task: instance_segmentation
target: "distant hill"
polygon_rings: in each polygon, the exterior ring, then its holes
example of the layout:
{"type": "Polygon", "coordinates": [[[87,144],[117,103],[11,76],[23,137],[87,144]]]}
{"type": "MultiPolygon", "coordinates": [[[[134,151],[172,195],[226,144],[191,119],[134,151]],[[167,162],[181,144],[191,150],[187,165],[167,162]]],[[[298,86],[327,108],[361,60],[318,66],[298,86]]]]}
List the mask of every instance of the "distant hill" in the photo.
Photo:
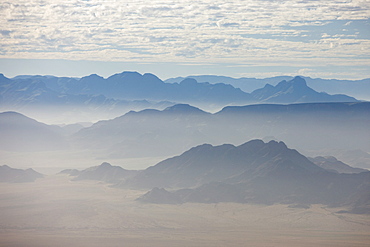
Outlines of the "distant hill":
{"type": "Polygon", "coordinates": [[[4,112],[0,114],[0,149],[10,151],[35,151],[58,150],[67,148],[68,144],[63,135],[60,127],[43,124],[35,120],[15,112],[4,112]]]}
{"type": "Polygon", "coordinates": [[[83,180],[94,180],[103,181],[109,183],[116,183],[133,176],[138,173],[136,171],[126,170],[121,167],[117,166],[113,166],[106,162],[105,162],[100,165],[88,168],[84,170],[80,171],[74,169],[64,170],[59,173],[68,174],[74,177],[73,179],[74,181],[83,180]]]}
{"type": "Polygon", "coordinates": [[[30,182],[34,182],[37,178],[41,178],[44,176],[30,168],[25,170],[12,168],[6,165],[2,165],[4,166],[0,166],[0,182],[19,183],[30,182]]]}
{"type": "Polygon", "coordinates": [[[358,173],[365,172],[369,171],[369,170],[358,168],[354,168],[336,159],[336,158],[332,156],[328,156],[324,157],[322,156],[318,156],[314,158],[309,158],[309,160],[318,166],[326,170],[341,173],[350,173],[348,174],[354,173],[358,173]]]}
{"type": "Polygon", "coordinates": [[[272,141],[266,144],[260,140],[253,140],[237,147],[230,145],[213,146],[205,145],[194,147],[181,155],[166,160],[148,168],[131,179],[120,185],[123,186],[155,188],[137,200],[148,203],[175,203],[194,202],[207,203],[228,202],[272,204],[276,203],[309,205],[310,204],[323,204],[335,207],[344,206],[349,207],[351,212],[358,213],[370,213],[370,171],[357,174],[340,174],[328,171],[319,167],[295,150],[289,149],[284,143],[272,141]],[[163,187],[168,189],[160,189],[156,187],[163,187]],[[169,192],[169,188],[176,189],[169,192]]]}

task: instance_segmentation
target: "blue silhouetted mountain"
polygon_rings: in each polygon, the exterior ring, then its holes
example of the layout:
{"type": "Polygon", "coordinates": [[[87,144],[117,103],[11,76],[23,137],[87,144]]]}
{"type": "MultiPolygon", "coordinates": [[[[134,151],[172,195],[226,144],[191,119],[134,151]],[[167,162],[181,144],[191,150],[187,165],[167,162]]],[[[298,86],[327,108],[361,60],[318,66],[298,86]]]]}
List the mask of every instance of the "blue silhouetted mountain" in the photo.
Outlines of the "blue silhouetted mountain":
{"type": "Polygon", "coordinates": [[[309,158],[309,160],[318,166],[326,170],[335,172],[340,173],[350,173],[348,174],[355,173],[359,173],[368,171],[369,170],[359,168],[355,168],[348,165],[336,159],[335,157],[331,156],[324,156],[326,157],[320,156],[318,156],[314,158],[309,158]]]}
{"type": "Polygon", "coordinates": [[[269,85],[271,84],[266,84],[264,88],[258,89],[252,92],[251,94],[256,100],[260,102],[281,103],[292,103],[315,102],[354,102],[358,101],[355,98],[344,95],[330,95],[326,93],[320,93],[307,86],[306,81],[301,77],[298,76],[289,81],[284,80],[279,83],[275,86],[269,85]]]}
{"type": "Polygon", "coordinates": [[[177,83],[165,83],[153,74],[140,74],[136,72],[123,72],[111,76],[106,79],[95,74],[80,78],[57,77],[51,76],[20,76],[10,79],[4,77],[0,78],[0,94],[3,105],[24,105],[35,104],[68,105],[117,106],[136,100],[157,101],[167,101],[193,104],[204,107],[218,107],[233,104],[247,104],[261,102],[284,103],[309,102],[356,102],[354,98],[343,95],[332,95],[317,92],[307,86],[303,78],[297,77],[289,81],[282,81],[275,86],[268,85],[249,94],[229,84],[219,83],[213,84],[206,82],[199,83],[194,78],[186,78],[177,83]]]}
{"type": "Polygon", "coordinates": [[[96,121],[97,115],[103,118],[111,118],[120,114],[133,110],[140,110],[148,108],[153,108],[162,109],[175,103],[168,102],[150,102],[146,100],[132,100],[114,99],[106,97],[101,93],[108,87],[105,79],[96,75],[93,75],[79,79],[73,78],[46,76],[18,76],[13,79],[9,79],[1,75],[0,78],[0,110],[5,111],[21,111],[29,115],[41,113],[47,114],[53,118],[68,118],[72,113],[77,116],[92,116],[87,121],[96,121]]]}
{"type": "Polygon", "coordinates": [[[199,83],[192,79],[184,79],[182,82],[174,84],[170,83],[165,83],[156,76],[152,74],[148,73],[142,75],[136,72],[122,72],[111,76],[105,79],[95,74],[80,78],[73,78],[46,76],[19,76],[14,78],[14,81],[19,82],[21,81],[31,83],[38,82],[57,93],[67,95],[103,95],[108,98],[113,98],[117,100],[141,100],[170,101],[190,103],[198,102],[224,104],[237,103],[249,103],[252,99],[249,94],[242,91],[230,85],[222,84],[199,83]]]}
{"type": "Polygon", "coordinates": [[[137,200],[149,203],[160,203],[158,197],[165,199],[164,203],[199,202],[204,203],[232,202],[272,204],[276,203],[299,204],[324,204],[332,206],[344,206],[351,207],[354,212],[370,213],[370,172],[365,172],[358,174],[340,174],[328,171],[315,165],[297,151],[289,148],[282,142],[271,141],[267,144],[260,140],[253,140],[239,146],[228,145],[214,146],[207,144],[195,147],[178,156],[165,160],[139,173],[134,177],[118,185],[139,188],[161,187],[173,190],[171,191],[156,188],[137,200]]]}
{"type": "Polygon", "coordinates": [[[116,183],[133,176],[139,171],[126,170],[119,166],[113,166],[106,162],[105,162],[98,166],[91,167],[81,171],[74,169],[70,169],[64,170],[59,173],[64,174],[69,174],[70,176],[74,176],[73,181],[83,180],[92,180],[103,181],[109,183],[116,183]]]}
{"type": "Polygon", "coordinates": [[[46,87],[45,83],[40,80],[27,78],[22,80],[12,80],[5,77],[1,74],[0,81],[0,105],[19,106],[23,106],[29,104],[47,104],[64,103],[62,98],[58,97],[59,94],[46,87]]]}
{"type": "Polygon", "coordinates": [[[251,101],[250,95],[229,85],[223,84],[219,84],[199,83],[192,79],[186,79],[177,84],[165,83],[157,77],[155,75],[147,73],[142,75],[136,72],[125,72],[113,75],[106,79],[104,84],[105,88],[99,91],[108,97],[124,99],[141,99],[161,101],[170,101],[191,103],[198,102],[223,104],[236,103],[246,103],[251,101]]]}
{"type": "Polygon", "coordinates": [[[0,114],[0,150],[17,151],[35,151],[56,150],[65,149],[68,145],[62,134],[62,130],[60,127],[43,124],[16,112],[5,112],[0,114]]]}
{"type": "Polygon", "coordinates": [[[6,165],[2,165],[4,166],[0,166],[0,182],[19,183],[30,182],[34,182],[37,178],[41,178],[44,176],[30,168],[25,170],[12,168],[6,165]]]}
{"type": "MultiPolygon", "coordinates": [[[[308,86],[316,91],[321,92],[326,92],[330,94],[341,94],[350,95],[358,99],[366,100],[370,100],[369,96],[370,86],[370,78],[359,80],[349,80],[327,79],[305,77],[301,76],[306,80],[308,86]]],[[[280,82],[284,80],[288,81],[293,79],[295,77],[289,76],[279,76],[267,78],[260,79],[252,78],[235,78],[223,76],[207,75],[200,75],[198,76],[189,76],[185,78],[194,78],[199,82],[208,82],[213,84],[220,83],[229,84],[246,92],[251,92],[258,89],[263,88],[265,84],[269,84],[275,86],[280,82]]],[[[184,77],[179,77],[175,78],[171,78],[164,81],[170,83],[178,83],[184,79],[184,77]]]]}

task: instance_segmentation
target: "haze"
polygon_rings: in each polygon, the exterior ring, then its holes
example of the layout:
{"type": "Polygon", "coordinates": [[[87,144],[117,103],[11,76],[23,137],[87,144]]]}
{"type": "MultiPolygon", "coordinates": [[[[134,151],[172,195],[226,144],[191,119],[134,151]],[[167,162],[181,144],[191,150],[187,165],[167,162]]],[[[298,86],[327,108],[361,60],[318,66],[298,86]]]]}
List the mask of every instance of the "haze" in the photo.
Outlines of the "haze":
{"type": "Polygon", "coordinates": [[[0,246],[28,247],[57,246],[226,246],[368,247],[370,243],[370,25],[370,2],[357,0],[287,1],[193,1],[120,1],[74,0],[36,1],[14,0],[0,2],[0,246]]]}

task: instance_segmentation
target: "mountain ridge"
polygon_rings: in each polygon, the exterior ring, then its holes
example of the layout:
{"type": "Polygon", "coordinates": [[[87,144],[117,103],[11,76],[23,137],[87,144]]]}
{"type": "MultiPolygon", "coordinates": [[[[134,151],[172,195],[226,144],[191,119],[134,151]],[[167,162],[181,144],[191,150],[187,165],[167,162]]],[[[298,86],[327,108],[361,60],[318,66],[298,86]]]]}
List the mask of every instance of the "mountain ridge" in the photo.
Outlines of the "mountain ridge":
{"type": "MultiPolygon", "coordinates": [[[[330,94],[346,94],[364,100],[370,100],[370,96],[366,93],[370,91],[370,78],[354,80],[327,79],[317,78],[313,78],[305,76],[301,76],[307,81],[308,86],[316,91],[321,92],[326,92],[330,94]]],[[[295,77],[291,76],[278,76],[258,79],[256,78],[250,78],[244,77],[240,78],[236,78],[224,76],[208,75],[193,75],[185,77],[170,78],[164,81],[170,83],[175,83],[180,81],[186,78],[193,78],[200,82],[219,83],[224,83],[232,85],[237,88],[239,88],[246,92],[251,92],[255,90],[263,87],[267,84],[275,86],[280,82],[284,80],[291,80],[295,77]]]]}
{"type": "Polygon", "coordinates": [[[214,146],[207,144],[192,148],[179,156],[172,157],[146,169],[125,183],[121,183],[117,186],[127,186],[135,188],[154,188],[136,200],[144,203],[177,204],[189,202],[204,203],[232,202],[243,203],[274,204],[278,203],[289,204],[322,204],[334,207],[344,206],[350,208],[350,212],[370,214],[370,171],[354,174],[340,174],[323,169],[313,163],[294,149],[290,149],[282,142],[271,141],[266,143],[260,140],[253,140],[238,146],[228,145],[214,146]],[[228,151],[240,149],[242,156],[228,153],[228,151]],[[238,163],[243,164],[245,170],[236,169],[238,163]]]}
{"type": "Polygon", "coordinates": [[[98,102],[111,102],[107,104],[121,104],[121,100],[130,101],[137,100],[160,101],[170,101],[181,103],[212,106],[223,106],[233,104],[245,104],[266,102],[281,103],[314,102],[331,102],[346,101],[357,102],[355,98],[344,95],[330,95],[326,93],[319,93],[306,85],[303,78],[298,76],[289,81],[284,80],[274,86],[267,84],[263,87],[254,91],[251,93],[247,93],[229,84],[221,83],[198,82],[193,78],[185,78],[181,81],[177,83],[166,83],[154,75],[149,73],[141,74],[137,72],[131,72],[126,71],[109,76],[107,79],[94,74],[80,78],[57,77],[45,76],[19,76],[12,79],[3,77],[0,81],[0,93],[3,104],[14,104],[13,100],[20,105],[23,101],[27,102],[62,104],[80,104],[88,102],[95,102],[88,99],[94,97],[105,97],[98,102]],[[27,94],[23,95],[23,100],[19,90],[15,89],[21,87],[27,94]],[[289,88],[286,87],[287,82],[291,84],[289,88]],[[38,91],[42,93],[35,93],[38,91]]]}

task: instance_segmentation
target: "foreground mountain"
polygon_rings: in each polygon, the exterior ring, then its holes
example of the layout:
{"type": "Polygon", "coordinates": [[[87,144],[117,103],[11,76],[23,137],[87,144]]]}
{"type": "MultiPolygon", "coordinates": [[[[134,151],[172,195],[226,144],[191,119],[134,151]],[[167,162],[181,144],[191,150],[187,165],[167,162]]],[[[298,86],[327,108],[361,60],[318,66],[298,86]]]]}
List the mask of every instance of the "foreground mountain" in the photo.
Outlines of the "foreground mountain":
{"type": "Polygon", "coordinates": [[[62,129],[59,127],[44,124],[16,112],[4,112],[0,114],[0,150],[15,151],[36,151],[57,150],[66,149],[68,145],[62,134],[62,129]]]}
{"type": "Polygon", "coordinates": [[[128,184],[135,187],[138,186],[146,188],[160,187],[171,188],[185,188],[197,186],[212,182],[225,182],[240,183],[254,177],[266,176],[269,174],[282,174],[285,176],[296,176],[300,174],[326,172],[312,163],[305,157],[294,150],[288,149],[283,142],[277,142],[273,141],[266,143],[260,140],[253,140],[242,145],[236,146],[229,144],[218,146],[214,146],[207,144],[201,145],[191,149],[179,156],[174,157],[161,162],[154,166],[150,167],[133,178],[128,184]]]}
{"type": "Polygon", "coordinates": [[[0,182],[20,183],[27,182],[34,182],[37,178],[41,178],[44,176],[30,168],[25,170],[12,168],[6,165],[2,165],[4,166],[0,166],[0,182]]]}
{"type": "Polygon", "coordinates": [[[369,170],[359,168],[355,168],[348,165],[336,159],[336,158],[332,156],[328,156],[324,157],[322,156],[318,156],[314,158],[309,158],[309,160],[318,166],[326,170],[341,173],[350,173],[348,174],[355,173],[359,173],[368,171],[369,170]]]}
{"type": "Polygon", "coordinates": [[[120,186],[142,187],[164,187],[168,190],[155,188],[137,200],[152,203],[172,203],[195,202],[206,203],[229,202],[272,204],[276,203],[299,204],[323,204],[335,207],[344,206],[351,208],[351,212],[360,213],[370,213],[370,171],[357,174],[340,174],[323,169],[314,164],[295,150],[287,148],[284,143],[272,141],[266,144],[260,140],[253,140],[237,147],[230,145],[214,146],[204,145],[193,148],[179,156],[165,160],[145,170],[120,186]],[[177,188],[177,190],[167,191],[172,188],[177,188]]]}
{"type": "Polygon", "coordinates": [[[83,180],[94,180],[103,181],[109,183],[116,183],[133,176],[138,172],[136,171],[126,170],[121,167],[117,166],[113,166],[106,162],[105,162],[100,165],[88,168],[84,170],[80,171],[73,169],[64,170],[59,173],[64,174],[68,174],[74,177],[73,179],[74,181],[83,180]]]}

